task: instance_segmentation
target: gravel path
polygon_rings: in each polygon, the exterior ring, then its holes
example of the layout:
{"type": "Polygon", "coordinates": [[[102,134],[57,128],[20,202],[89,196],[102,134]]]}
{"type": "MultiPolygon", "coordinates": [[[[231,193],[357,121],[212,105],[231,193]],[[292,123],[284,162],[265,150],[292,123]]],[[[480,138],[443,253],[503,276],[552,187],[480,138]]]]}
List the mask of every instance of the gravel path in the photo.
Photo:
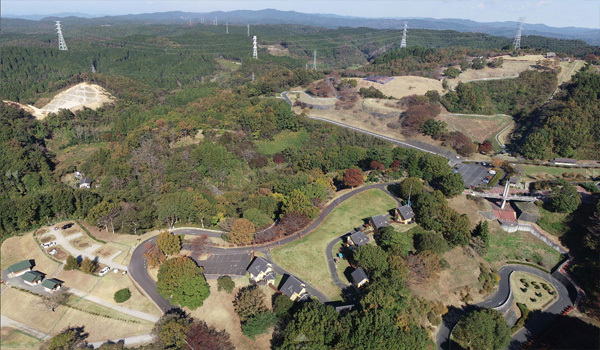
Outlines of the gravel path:
{"type": "Polygon", "coordinates": [[[42,340],[46,340],[49,336],[49,335],[35,328],[14,320],[3,315],[0,315],[0,321],[1,327],[11,327],[30,335],[38,339],[42,340]]]}

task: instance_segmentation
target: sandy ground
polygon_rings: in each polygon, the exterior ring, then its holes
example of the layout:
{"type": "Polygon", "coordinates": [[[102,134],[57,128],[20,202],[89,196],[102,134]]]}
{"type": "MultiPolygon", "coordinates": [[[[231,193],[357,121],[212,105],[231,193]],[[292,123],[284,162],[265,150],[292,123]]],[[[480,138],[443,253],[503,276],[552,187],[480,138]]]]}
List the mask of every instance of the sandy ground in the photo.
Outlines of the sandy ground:
{"type": "Polygon", "coordinates": [[[487,139],[493,138],[496,134],[511,123],[512,123],[512,119],[509,117],[500,116],[494,117],[477,117],[463,116],[441,115],[435,119],[444,121],[447,123],[449,131],[458,131],[462,132],[473,140],[478,142],[482,142],[487,139]]]}
{"type": "Polygon", "coordinates": [[[361,78],[352,78],[358,82],[357,89],[364,88],[375,87],[387,96],[392,96],[398,99],[407,96],[415,94],[419,95],[423,95],[430,90],[436,90],[441,94],[443,93],[442,82],[434,79],[415,76],[395,76],[393,80],[385,84],[382,84],[364,80],[361,78]]]}
{"type": "Polygon", "coordinates": [[[5,101],[14,104],[18,105],[33,115],[38,119],[44,119],[50,113],[57,113],[61,109],[67,109],[74,111],[87,107],[94,109],[101,107],[103,104],[112,102],[113,98],[105,89],[98,85],[85,83],[80,83],[59,93],[47,104],[41,108],[37,108],[31,105],[23,105],[15,102],[5,101]]]}

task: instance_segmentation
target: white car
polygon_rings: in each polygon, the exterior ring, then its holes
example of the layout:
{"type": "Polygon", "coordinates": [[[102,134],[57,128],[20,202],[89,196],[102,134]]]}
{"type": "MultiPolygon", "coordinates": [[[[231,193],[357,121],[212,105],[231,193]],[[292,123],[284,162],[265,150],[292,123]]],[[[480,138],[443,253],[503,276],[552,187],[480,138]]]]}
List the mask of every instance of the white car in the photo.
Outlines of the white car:
{"type": "Polygon", "coordinates": [[[116,268],[114,268],[113,271],[115,274],[119,272],[120,271],[116,268]]]}
{"type": "Polygon", "coordinates": [[[44,248],[48,248],[56,245],[58,243],[55,241],[51,241],[53,242],[50,242],[42,244],[42,245],[44,248]]]}
{"type": "Polygon", "coordinates": [[[58,250],[54,249],[47,254],[52,255],[54,255],[58,252],[56,251],[58,250]]]}
{"type": "Polygon", "coordinates": [[[110,267],[106,267],[104,268],[100,271],[99,276],[104,276],[109,270],[110,272],[110,267]]]}

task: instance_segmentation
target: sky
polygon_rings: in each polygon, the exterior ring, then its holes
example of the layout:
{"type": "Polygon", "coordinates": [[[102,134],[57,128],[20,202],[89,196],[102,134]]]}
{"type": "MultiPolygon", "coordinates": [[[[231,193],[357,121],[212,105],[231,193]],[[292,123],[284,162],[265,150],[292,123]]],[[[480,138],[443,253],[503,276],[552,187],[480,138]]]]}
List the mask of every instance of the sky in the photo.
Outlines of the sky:
{"type": "Polygon", "coordinates": [[[45,0],[41,1],[19,0],[1,0],[0,5],[3,15],[13,15],[52,14],[66,12],[112,15],[173,11],[202,12],[242,10],[259,10],[269,8],[309,13],[325,13],[349,16],[383,18],[403,18],[418,17],[471,19],[480,22],[507,21],[516,21],[520,17],[526,17],[525,23],[541,23],[555,27],[565,27],[570,26],[600,29],[600,0],[444,0],[400,0],[388,1],[371,0],[246,0],[228,1],[180,0],[148,1],[144,0],[77,0],[63,1],[45,0]]]}

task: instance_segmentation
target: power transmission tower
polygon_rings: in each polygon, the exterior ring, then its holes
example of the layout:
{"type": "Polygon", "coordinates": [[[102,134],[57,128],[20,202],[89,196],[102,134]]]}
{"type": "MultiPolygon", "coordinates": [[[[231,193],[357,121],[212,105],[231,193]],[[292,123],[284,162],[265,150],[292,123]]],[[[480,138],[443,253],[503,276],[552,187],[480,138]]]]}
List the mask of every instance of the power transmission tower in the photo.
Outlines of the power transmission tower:
{"type": "Polygon", "coordinates": [[[226,22],[226,34],[228,34],[228,22],[226,22]]]}
{"type": "Polygon", "coordinates": [[[247,26],[247,36],[250,36],[250,28],[248,23],[247,26]]]}
{"type": "Polygon", "coordinates": [[[307,72],[308,68],[308,62],[306,62],[306,66],[305,69],[307,72]]]}
{"type": "Polygon", "coordinates": [[[407,22],[404,22],[404,26],[402,39],[401,41],[400,48],[405,48],[406,46],[407,28],[407,22]]]}
{"type": "Polygon", "coordinates": [[[253,36],[253,59],[258,59],[257,52],[257,37],[255,36],[253,36]]]}
{"type": "Polygon", "coordinates": [[[96,68],[94,62],[92,62],[91,69],[92,73],[96,73],[96,68]]]}
{"type": "Polygon", "coordinates": [[[255,75],[253,71],[252,73],[252,82],[256,81],[255,80],[255,75]]]}
{"type": "Polygon", "coordinates": [[[66,43],[63,37],[60,21],[56,21],[56,28],[58,36],[59,51],[60,50],[68,50],[66,43]]]}
{"type": "Polygon", "coordinates": [[[316,70],[317,68],[316,61],[316,57],[317,53],[316,50],[314,50],[313,55],[313,70],[317,71],[316,70]]]}
{"type": "Polygon", "coordinates": [[[218,17],[215,17],[214,22],[215,27],[218,23],[217,18],[218,17]]]}
{"type": "Polygon", "coordinates": [[[520,48],[521,37],[523,24],[525,19],[525,17],[522,17],[518,20],[520,21],[513,44],[515,51],[519,50],[520,48]]]}
{"type": "Polygon", "coordinates": [[[206,23],[204,21],[204,18],[201,18],[200,23],[202,24],[206,23]]]}

